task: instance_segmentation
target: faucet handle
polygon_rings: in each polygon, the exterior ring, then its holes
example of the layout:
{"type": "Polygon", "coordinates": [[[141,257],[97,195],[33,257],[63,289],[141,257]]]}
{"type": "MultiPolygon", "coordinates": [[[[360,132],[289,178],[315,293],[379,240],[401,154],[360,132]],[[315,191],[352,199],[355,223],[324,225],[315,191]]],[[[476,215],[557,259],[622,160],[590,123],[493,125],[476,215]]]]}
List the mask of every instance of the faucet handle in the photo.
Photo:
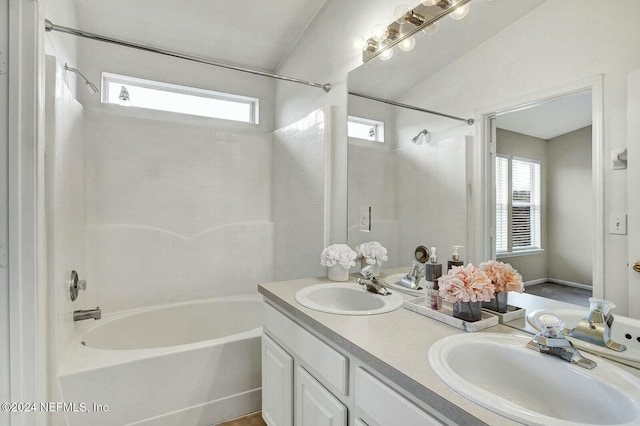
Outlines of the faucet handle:
{"type": "Polygon", "coordinates": [[[365,279],[369,280],[373,278],[373,266],[369,265],[368,265],[361,269],[361,274],[365,279]]]}
{"type": "Polygon", "coordinates": [[[543,336],[550,338],[555,338],[562,334],[562,331],[565,325],[565,322],[554,315],[550,314],[542,314],[536,318],[536,322],[542,332],[543,336]]]}
{"type": "Polygon", "coordinates": [[[590,311],[596,311],[601,312],[606,318],[610,311],[616,308],[616,305],[612,302],[599,298],[591,297],[588,299],[590,306],[590,311]]]}

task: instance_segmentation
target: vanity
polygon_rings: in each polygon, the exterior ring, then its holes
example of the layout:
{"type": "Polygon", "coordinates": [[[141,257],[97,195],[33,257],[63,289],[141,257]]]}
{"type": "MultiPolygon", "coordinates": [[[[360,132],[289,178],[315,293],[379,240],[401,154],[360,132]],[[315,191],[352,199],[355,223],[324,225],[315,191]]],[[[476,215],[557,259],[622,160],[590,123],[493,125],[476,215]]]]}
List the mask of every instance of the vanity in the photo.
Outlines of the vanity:
{"type": "MultiPolygon", "coordinates": [[[[439,341],[450,336],[469,334],[490,338],[497,333],[507,336],[532,336],[519,330],[500,324],[477,333],[468,333],[402,308],[378,315],[339,315],[310,309],[295,301],[298,290],[328,282],[324,277],[259,284],[259,292],[264,296],[262,357],[263,383],[263,417],[268,425],[380,425],[514,425],[519,423],[488,410],[460,395],[441,380],[428,361],[429,349],[439,341]]],[[[568,307],[573,306],[524,294],[517,297],[520,306],[530,300],[531,309],[568,307]]],[[[640,377],[638,370],[616,363],[631,376],[640,377]]],[[[585,354],[590,358],[606,364],[597,355],[585,354]]]]}

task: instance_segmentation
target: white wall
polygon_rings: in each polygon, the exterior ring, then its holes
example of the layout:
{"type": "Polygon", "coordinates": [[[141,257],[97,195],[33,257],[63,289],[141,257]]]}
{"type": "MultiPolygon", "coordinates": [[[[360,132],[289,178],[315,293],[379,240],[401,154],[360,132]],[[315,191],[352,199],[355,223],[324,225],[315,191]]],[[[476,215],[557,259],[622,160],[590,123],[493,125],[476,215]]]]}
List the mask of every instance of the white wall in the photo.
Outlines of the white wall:
{"type": "Polygon", "coordinates": [[[548,175],[550,167],[548,161],[548,145],[546,140],[506,130],[497,128],[496,137],[497,153],[540,161],[541,193],[541,209],[540,213],[541,227],[541,247],[545,251],[525,256],[509,257],[501,257],[501,261],[511,264],[522,275],[524,282],[548,278],[548,257],[552,244],[548,240],[550,220],[548,218],[548,211],[550,204],[548,200],[548,175]]]}
{"type": "MultiPolygon", "coordinates": [[[[640,67],[640,57],[637,53],[636,40],[640,39],[640,31],[635,18],[640,15],[640,2],[632,0],[618,0],[614,9],[607,3],[595,0],[548,0],[541,5],[475,49],[443,69],[400,100],[459,116],[473,116],[476,110],[599,74],[604,74],[604,161],[611,149],[625,145],[626,107],[626,75],[628,71],[640,67]]],[[[329,0],[278,71],[334,83],[334,89],[329,95],[279,84],[277,98],[278,121],[295,114],[298,109],[306,110],[321,102],[335,105],[337,117],[332,136],[335,146],[333,153],[332,240],[340,241],[345,239],[346,197],[346,156],[345,125],[338,117],[346,118],[346,89],[344,84],[346,73],[358,64],[358,55],[350,50],[353,38],[378,22],[388,22],[393,5],[382,1],[373,3],[356,1],[347,3],[335,0],[329,0]],[[364,14],[358,18],[358,7],[363,7],[364,14]]],[[[605,297],[614,301],[623,315],[626,311],[627,300],[626,271],[627,238],[614,238],[605,234],[604,285],[605,297]]],[[[604,171],[605,219],[611,212],[626,211],[626,172],[606,170],[604,171]]],[[[474,134],[474,127],[433,119],[433,131],[445,133],[438,140],[454,134],[474,134]]]]}
{"type": "Polygon", "coordinates": [[[357,36],[369,33],[372,26],[377,23],[388,22],[396,4],[385,0],[328,0],[302,35],[293,49],[277,70],[279,74],[303,77],[308,80],[332,83],[332,89],[328,94],[320,90],[279,81],[276,86],[276,121],[279,127],[297,120],[310,111],[328,105],[332,106],[334,119],[330,130],[332,175],[331,176],[331,218],[330,235],[332,243],[345,243],[347,236],[347,142],[346,130],[347,108],[347,89],[346,80],[348,72],[361,64],[361,52],[352,51],[352,42],[357,36]]]}
{"type": "Polygon", "coordinates": [[[274,280],[282,280],[326,275],[325,267],[320,266],[320,254],[324,247],[324,233],[325,111],[319,109],[314,111],[304,118],[274,132],[271,196],[274,227],[274,280]]]}
{"type": "Polygon", "coordinates": [[[594,240],[586,230],[593,229],[594,217],[591,209],[593,197],[592,184],[592,128],[589,126],[570,133],[548,140],[548,197],[547,210],[549,227],[547,232],[548,240],[546,247],[548,251],[548,277],[585,285],[592,285],[592,263],[591,256],[594,240]]]}

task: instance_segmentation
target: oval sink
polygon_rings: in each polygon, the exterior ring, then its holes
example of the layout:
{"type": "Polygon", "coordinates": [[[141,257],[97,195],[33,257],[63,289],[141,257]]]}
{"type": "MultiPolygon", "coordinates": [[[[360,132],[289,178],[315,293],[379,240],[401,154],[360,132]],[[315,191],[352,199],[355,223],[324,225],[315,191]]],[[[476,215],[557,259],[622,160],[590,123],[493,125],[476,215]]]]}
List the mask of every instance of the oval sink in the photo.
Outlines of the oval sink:
{"type": "Polygon", "coordinates": [[[386,313],[397,309],[403,305],[403,297],[395,292],[384,296],[375,294],[367,291],[358,285],[353,284],[322,283],[300,289],[296,294],[295,298],[297,302],[306,307],[315,310],[328,313],[348,315],[368,315],[386,313]]]}
{"type": "MultiPolygon", "coordinates": [[[[623,344],[628,348],[625,351],[619,352],[581,340],[567,337],[576,347],[600,354],[613,359],[640,362],[640,321],[622,316],[618,316],[614,314],[614,321],[611,328],[611,339],[616,342],[623,344]]],[[[565,328],[573,329],[578,323],[588,313],[588,309],[553,309],[533,311],[527,315],[527,319],[530,324],[537,329],[539,328],[536,322],[536,318],[545,313],[553,315],[561,319],[565,322],[565,328]]]]}
{"type": "Polygon", "coordinates": [[[430,348],[428,356],[430,365],[438,376],[449,386],[468,399],[494,412],[528,425],[548,425],[567,426],[590,425],[640,425],[640,381],[620,368],[602,359],[596,359],[598,365],[592,370],[587,370],[550,355],[543,354],[526,348],[526,344],[532,337],[488,333],[453,335],[438,341],[430,348]]]}

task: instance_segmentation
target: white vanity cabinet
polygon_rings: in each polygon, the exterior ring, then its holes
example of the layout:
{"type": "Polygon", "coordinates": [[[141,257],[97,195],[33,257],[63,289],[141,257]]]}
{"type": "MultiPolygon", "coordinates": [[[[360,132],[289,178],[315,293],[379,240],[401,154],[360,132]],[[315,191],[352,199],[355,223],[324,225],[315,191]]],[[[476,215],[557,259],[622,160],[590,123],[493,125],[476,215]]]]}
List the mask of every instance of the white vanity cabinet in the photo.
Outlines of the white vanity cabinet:
{"type": "Polygon", "coordinates": [[[293,407],[293,358],[267,335],[263,334],[262,339],[262,417],[269,426],[288,426],[292,425],[293,407]]]}
{"type": "Polygon", "coordinates": [[[268,303],[263,303],[263,351],[262,355],[263,377],[263,417],[268,426],[398,426],[421,426],[442,425],[439,421],[392,388],[374,373],[371,368],[349,353],[337,350],[268,303]]]}

